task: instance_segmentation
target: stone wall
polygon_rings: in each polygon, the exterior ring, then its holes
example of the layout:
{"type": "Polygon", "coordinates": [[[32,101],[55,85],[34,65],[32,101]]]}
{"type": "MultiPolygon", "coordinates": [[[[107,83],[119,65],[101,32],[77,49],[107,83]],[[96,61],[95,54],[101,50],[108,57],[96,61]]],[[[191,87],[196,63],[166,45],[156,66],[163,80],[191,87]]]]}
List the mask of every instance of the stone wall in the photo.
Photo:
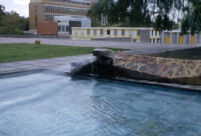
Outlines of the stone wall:
{"type": "Polygon", "coordinates": [[[119,68],[123,70],[129,70],[129,71],[132,76],[132,78],[149,80],[153,80],[161,82],[171,82],[183,84],[188,84],[201,85],[201,60],[185,60],[175,59],[156,57],[146,56],[131,54],[133,55],[122,52],[118,52],[115,57],[116,59],[113,64],[114,66],[119,68]]]}

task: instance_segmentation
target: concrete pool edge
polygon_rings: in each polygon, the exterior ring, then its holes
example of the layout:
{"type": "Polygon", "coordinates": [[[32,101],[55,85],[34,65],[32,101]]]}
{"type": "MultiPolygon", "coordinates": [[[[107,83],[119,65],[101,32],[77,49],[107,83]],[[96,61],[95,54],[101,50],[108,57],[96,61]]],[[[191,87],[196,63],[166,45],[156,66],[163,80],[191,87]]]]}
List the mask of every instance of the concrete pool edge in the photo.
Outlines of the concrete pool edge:
{"type": "MultiPolygon", "coordinates": [[[[142,80],[132,79],[122,78],[116,79],[118,78],[106,78],[91,76],[86,76],[88,77],[96,79],[104,79],[118,81],[122,82],[135,83],[145,85],[155,86],[164,87],[172,89],[184,90],[188,91],[201,92],[201,86],[190,85],[186,85],[170,83],[154,82],[155,81],[142,80]]],[[[17,76],[28,75],[30,74],[44,72],[49,71],[49,69],[36,69],[34,70],[20,71],[8,73],[2,74],[0,74],[0,79],[5,78],[13,77],[17,76]]],[[[80,76],[76,76],[74,77],[78,77],[80,76]]],[[[84,77],[86,77],[85,75],[84,77]]]]}
{"type": "Polygon", "coordinates": [[[135,79],[119,78],[118,79],[116,78],[100,77],[92,75],[77,75],[72,77],[84,77],[96,79],[103,79],[117,81],[138,84],[153,86],[163,87],[173,89],[188,91],[199,92],[201,92],[201,86],[190,85],[186,85],[173,83],[167,83],[159,82],[144,80],[135,79]]]}
{"type": "Polygon", "coordinates": [[[28,70],[22,71],[12,71],[14,72],[4,73],[0,74],[0,79],[5,78],[19,76],[23,75],[27,75],[35,73],[43,72],[49,70],[47,69],[41,69],[43,68],[39,69],[28,70]]]}
{"type": "Polygon", "coordinates": [[[180,89],[190,91],[201,92],[201,86],[189,85],[176,84],[170,83],[163,83],[151,81],[143,80],[127,79],[120,79],[117,81],[123,81],[135,83],[149,85],[153,85],[157,86],[170,88],[173,89],[177,89],[182,90],[180,89]]]}

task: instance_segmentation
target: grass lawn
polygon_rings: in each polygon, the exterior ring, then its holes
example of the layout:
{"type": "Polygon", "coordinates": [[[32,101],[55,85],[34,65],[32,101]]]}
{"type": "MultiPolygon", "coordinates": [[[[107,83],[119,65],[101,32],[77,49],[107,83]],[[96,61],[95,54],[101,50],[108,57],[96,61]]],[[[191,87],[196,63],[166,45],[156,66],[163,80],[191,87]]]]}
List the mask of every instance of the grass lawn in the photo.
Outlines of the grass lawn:
{"type": "Polygon", "coordinates": [[[197,47],[197,48],[186,49],[174,51],[170,51],[162,53],[157,54],[153,54],[152,56],[161,57],[170,58],[185,59],[201,60],[201,47],[197,47]]]}
{"type": "MultiPolygon", "coordinates": [[[[39,47],[35,47],[35,45],[33,44],[0,44],[0,63],[7,62],[21,61],[26,60],[30,60],[46,58],[60,57],[69,56],[73,56],[87,54],[91,54],[94,48],[88,47],[83,47],[67,46],[49,45],[42,45],[39,47]]],[[[121,50],[119,49],[112,49],[115,50],[121,50]]]]}

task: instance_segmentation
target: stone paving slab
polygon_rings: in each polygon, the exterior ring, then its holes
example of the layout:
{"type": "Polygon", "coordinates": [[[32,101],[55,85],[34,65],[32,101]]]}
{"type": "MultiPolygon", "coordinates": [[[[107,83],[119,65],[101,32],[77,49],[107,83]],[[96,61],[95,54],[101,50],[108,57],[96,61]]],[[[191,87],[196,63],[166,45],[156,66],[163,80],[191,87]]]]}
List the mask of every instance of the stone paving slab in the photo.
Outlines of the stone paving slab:
{"type": "Polygon", "coordinates": [[[11,62],[5,63],[0,63],[0,75],[2,74],[6,74],[16,72],[28,71],[32,70],[43,69],[52,69],[59,66],[68,64],[74,61],[74,60],[79,58],[80,59],[78,60],[83,61],[80,58],[90,58],[93,56],[88,54],[89,55],[83,55],[75,56],[65,57],[53,58],[43,59],[28,61],[11,62]]]}

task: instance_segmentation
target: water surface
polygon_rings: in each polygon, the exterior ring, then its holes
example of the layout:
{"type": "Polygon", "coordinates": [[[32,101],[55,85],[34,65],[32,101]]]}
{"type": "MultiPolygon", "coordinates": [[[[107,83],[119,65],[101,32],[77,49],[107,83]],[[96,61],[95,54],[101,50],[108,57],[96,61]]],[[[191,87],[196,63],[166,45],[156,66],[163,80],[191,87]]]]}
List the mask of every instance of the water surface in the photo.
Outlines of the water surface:
{"type": "Polygon", "coordinates": [[[201,94],[157,87],[106,80],[83,78],[76,78],[72,79],[71,77],[51,71],[47,72],[43,72],[21,74],[6,76],[0,78],[0,136],[201,136],[201,94]]]}

